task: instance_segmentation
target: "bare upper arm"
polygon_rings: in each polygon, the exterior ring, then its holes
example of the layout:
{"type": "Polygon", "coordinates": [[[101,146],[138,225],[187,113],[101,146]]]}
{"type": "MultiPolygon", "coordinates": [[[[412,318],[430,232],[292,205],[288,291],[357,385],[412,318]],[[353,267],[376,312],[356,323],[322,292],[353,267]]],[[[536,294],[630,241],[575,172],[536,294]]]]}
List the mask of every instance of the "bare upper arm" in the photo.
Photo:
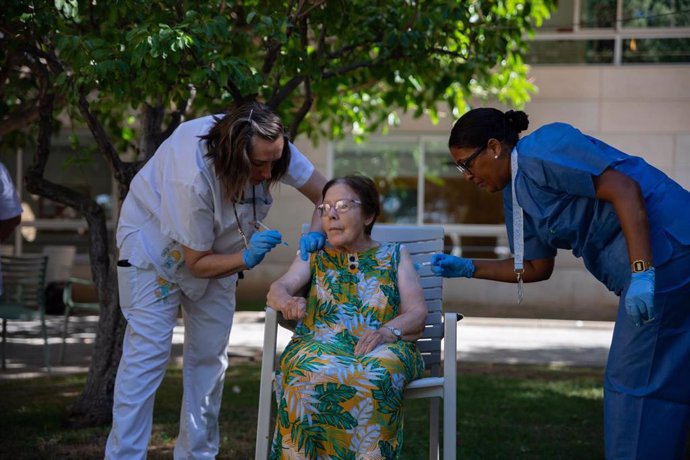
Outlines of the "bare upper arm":
{"type": "Polygon", "coordinates": [[[309,199],[315,204],[320,203],[321,199],[321,195],[323,188],[327,181],[327,180],[318,170],[314,169],[313,173],[304,185],[298,189],[301,193],[309,199]]]}
{"type": "Polygon", "coordinates": [[[304,261],[297,255],[286,273],[273,283],[277,285],[280,285],[286,289],[290,295],[295,295],[303,288],[307,285],[311,278],[311,271],[309,261],[304,261]]]}
{"type": "Polygon", "coordinates": [[[398,269],[398,288],[401,300],[401,306],[400,313],[418,310],[420,315],[426,315],[427,309],[421,284],[410,255],[408,251],[405,247],[401,247],[400,253],[401,257],[398,269]]]}
{"type": "Polygon", "coordinates": [[[638,195],[640,188],[636,181],[623,173],[609,168],[598,176],[593,176],[593,182],[595,190],[595,195],[597,199],[614,203],[619,198],[625,199],[631,193],[638,195]]]}

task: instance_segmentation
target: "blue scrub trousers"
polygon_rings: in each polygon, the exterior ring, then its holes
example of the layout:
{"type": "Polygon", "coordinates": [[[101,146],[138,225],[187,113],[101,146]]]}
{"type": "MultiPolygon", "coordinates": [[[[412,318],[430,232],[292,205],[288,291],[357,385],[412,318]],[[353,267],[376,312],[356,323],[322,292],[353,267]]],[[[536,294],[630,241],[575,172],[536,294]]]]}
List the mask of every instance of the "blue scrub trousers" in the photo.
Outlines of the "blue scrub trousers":
{"type": "Polygon", "coordinates": [[[607,365],[604,388],[605,454],[607,459],[641,459],[668,460],[684,458],[690,427],[690,247],[679,247],[672,260],[656,268],[656,282],[655,297],[656,319],[637,328],[627,314],[624,303],[627,286],[622,294],[607,365]]]}

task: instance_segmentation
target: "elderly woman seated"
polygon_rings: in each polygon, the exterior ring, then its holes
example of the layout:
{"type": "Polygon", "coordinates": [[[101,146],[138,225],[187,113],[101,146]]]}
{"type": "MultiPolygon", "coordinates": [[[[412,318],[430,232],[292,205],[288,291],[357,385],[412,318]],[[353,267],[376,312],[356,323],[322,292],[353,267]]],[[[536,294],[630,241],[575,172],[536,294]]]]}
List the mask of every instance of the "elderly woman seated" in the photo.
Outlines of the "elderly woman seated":
{"type": "Polygon", "coordinates": [[[418,277],[408,252],[401,244],[381,244],[371,239],[371,231],[380,210],[379,195],[373,182],[364,176],[349,176],[328,181],[323,190],[323,202],[318,208],[329,245],[310,255],[308,262],[297,257],[286,274],[272,284],[268,296],[268,304],[281,312],[286,319],[298,320],[294,336],[282,355],[277,376],[278,411],[271,458],[325,458],[390,459],[398,457],[402,444],[402,410],[403,394],[407,383],[422,376],[424,364],[415,342],[423,333],[427,311],[418,277]],[[295,295],[310,282],[308,299],[295,295]]]}

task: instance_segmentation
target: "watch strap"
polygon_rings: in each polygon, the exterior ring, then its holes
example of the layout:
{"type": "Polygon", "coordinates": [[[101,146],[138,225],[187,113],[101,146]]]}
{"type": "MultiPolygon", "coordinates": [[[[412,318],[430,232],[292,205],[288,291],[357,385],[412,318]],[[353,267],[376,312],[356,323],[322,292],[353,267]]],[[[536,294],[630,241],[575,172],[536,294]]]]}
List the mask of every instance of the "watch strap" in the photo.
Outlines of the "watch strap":
{"type": "Polygon", "coordinates": [[[648,270],[653,266],[650,262],[646,260],[639,259],[634,261],[633,261],[631,265],[631,269],[632,273],[636,273],[643,272],[648,270]]]}
{"type": "Polygon", "coordinates": [[[392,334],[396,337],[396,340],[401,340],[402,336],[400,329],[394,327],[388,326],[384,326],[389,330],[390,330],[392,334]]]}

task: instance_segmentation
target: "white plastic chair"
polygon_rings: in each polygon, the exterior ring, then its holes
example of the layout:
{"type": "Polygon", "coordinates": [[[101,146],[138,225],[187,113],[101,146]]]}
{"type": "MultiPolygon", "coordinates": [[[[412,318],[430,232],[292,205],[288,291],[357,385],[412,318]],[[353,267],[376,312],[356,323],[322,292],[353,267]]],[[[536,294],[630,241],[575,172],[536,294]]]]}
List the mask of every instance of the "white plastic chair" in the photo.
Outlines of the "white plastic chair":
{"type": "MultiPolygon", "coordinates": [[[[439,400],[444,399],[443,422],[443,459],[456,460],[456,378],[457,321],[463,317],[459,313],[442,313],[442,279],[431,272],[428,266],[422,266],[418,271],[429,313],[427,319],[425,334],[417,343],[429,375],[409,383],[405,393],[405,399],[430,398],[430,428],[429,459],[434,460],[439,459],[439,400]]],[[[262,361],[255,460],[267,460],[272,439],[271,418],[273,407],[274,372],[277,364],[276,355],[277,324],[283,325],[282,315],[268,306],[266,312],[263,354],[262,361]]],[[[399,242],[404,244],[412,256],[413,261],[420,264],[429,261],[432,254],[443,251],[444,228],[437,226],[405,226],[376,224],[372,232],[372,238],[380,242],[399,242]]]]}

